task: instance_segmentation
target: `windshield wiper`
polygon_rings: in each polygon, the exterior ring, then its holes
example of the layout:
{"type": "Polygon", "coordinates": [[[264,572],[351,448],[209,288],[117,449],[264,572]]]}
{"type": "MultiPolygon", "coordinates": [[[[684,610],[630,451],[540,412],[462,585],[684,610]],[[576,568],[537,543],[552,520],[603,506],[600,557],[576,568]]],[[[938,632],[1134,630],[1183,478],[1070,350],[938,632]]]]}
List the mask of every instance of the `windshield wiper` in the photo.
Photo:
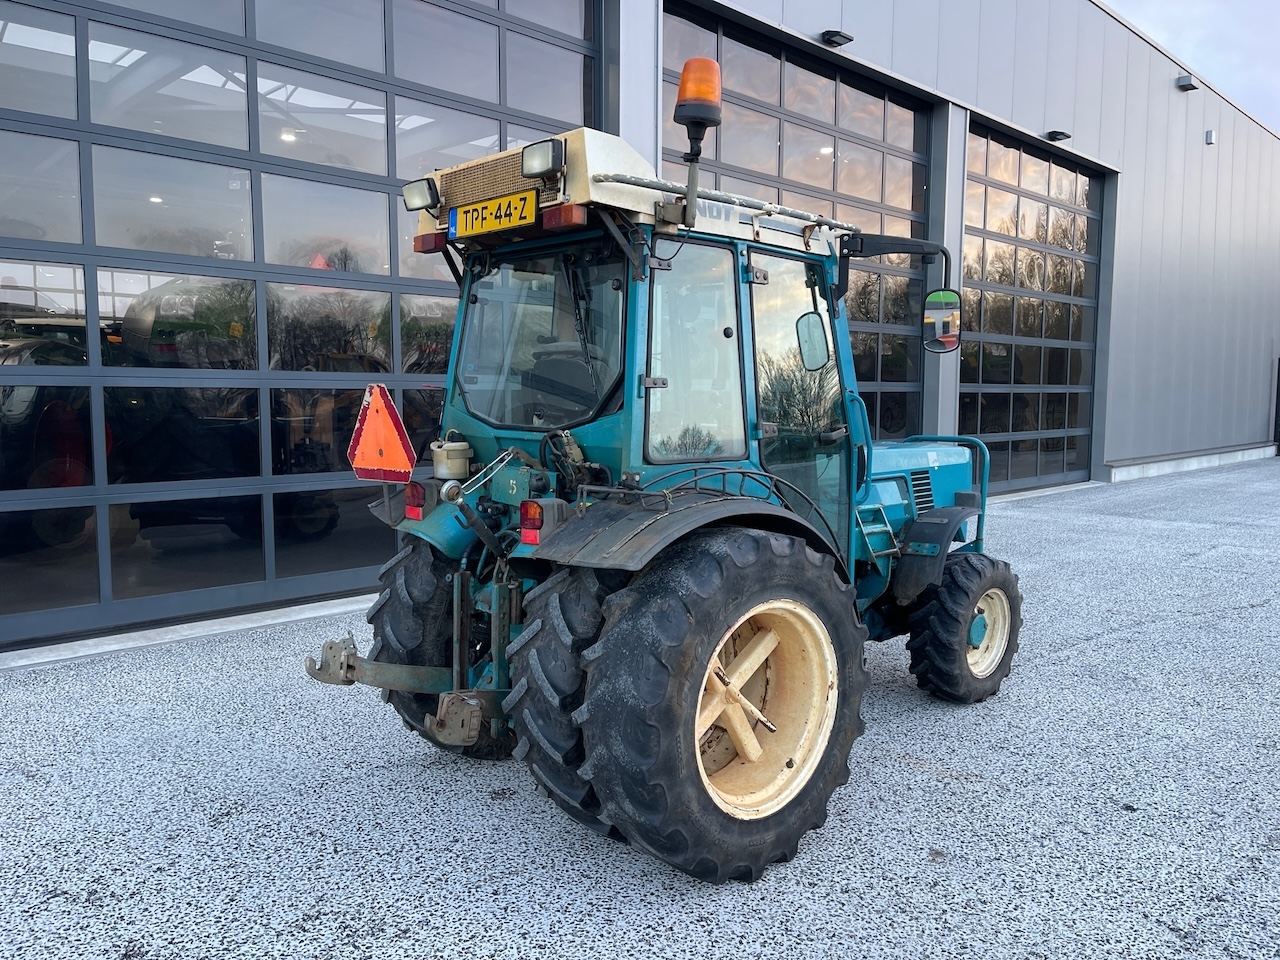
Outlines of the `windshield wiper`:
{"type": "Polygon", "coordinates": [[[561,256],[560,261],[569,290],[569,296],[574,310],[574,324],[584,362],[589,370],[596,399],[601,397],[602,391],[598,373],[591,357],[585,322],[582,310],[582,303],[590,303],[584,291],[581,276],[581,268],[570,268],[567,258],[561,256]]]}

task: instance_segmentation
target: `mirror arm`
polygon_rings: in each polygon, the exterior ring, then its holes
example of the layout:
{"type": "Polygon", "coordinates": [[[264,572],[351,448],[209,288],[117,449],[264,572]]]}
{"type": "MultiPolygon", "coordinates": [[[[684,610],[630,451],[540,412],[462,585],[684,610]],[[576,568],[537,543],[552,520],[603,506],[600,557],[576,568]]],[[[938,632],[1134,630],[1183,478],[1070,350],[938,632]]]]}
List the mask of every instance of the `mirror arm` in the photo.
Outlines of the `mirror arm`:
{"type": "Polygon", "coordinates": [[[854,258],[868,258],[885,254],[902,253],[926,258],[927,263],[940,254],[944,259],[944,286],[949,288],[951,279],[951,256],[946,247],[941,244],[925,240],[874,234],[853,233],[840,236],[838,281],[832,288],[836,300],[843,299],[848,290],[849,280],[849,259],[854,258]]]}

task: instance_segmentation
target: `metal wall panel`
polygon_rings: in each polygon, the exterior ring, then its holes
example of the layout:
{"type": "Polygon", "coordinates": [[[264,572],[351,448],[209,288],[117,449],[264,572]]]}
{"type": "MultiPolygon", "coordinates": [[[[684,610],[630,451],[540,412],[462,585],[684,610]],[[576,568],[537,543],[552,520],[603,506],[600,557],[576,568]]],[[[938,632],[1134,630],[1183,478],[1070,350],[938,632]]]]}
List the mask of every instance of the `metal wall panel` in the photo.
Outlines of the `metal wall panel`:
{"type": "MultiPolygon", "coordinates": [[[[1105,465],[1186,455],[1270,442],[1274,409],[1276,359],[1280,346],[1280,274],[1273,266],[1280,258],[1280,139],[1204,85],[1190,93],[1178,90],[1173,80],[1187,69],[1092,0],[844,0],[840,22],[823,23],[807,4],[786,0],[779,18],[776,3],[754,0],[731,7],[820,50],[819,30],[840,27],[856,39],[828,56],[851,62],[971,110],[975,119],[1036,140],[1048,129],[1066,129],[1072,136],[1056,148],[1111,172],[1105,221],[1113,232],[1104,236],[1098,349],[1095,476],[1108,477],[1105,465]],[[1217,131],[1216,145],[1204,144],[1209,128],[1217,131]]],[[[705,0],[711,10],[731,9],[705,0]]]]}

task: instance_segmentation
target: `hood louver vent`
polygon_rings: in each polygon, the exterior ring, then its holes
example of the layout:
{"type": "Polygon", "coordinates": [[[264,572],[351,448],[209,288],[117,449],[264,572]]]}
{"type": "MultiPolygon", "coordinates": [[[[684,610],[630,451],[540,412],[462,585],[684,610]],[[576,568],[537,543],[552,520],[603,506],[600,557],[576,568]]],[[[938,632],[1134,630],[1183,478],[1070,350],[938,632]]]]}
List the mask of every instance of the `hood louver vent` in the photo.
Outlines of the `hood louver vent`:
{"type": "Polygon", "coordinates": [[[918,513],[934,508],[934,500],[929,473],[925,471],[915,471],[910,474],[913,499],[918,513]]]}

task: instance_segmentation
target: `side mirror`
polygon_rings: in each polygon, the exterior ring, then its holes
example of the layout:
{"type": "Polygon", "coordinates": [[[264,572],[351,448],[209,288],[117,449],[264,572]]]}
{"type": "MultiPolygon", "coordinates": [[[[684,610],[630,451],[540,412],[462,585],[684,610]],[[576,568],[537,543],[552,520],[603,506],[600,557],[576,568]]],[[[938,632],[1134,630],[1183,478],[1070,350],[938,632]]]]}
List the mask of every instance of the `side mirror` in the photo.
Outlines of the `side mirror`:
{"type": "Polygon", "coordinates": [[[925,296],[923,319],[923,336],[925,349],[930,352],[942,354],[950,352],[958,348],[960,341],[961,319],[961,299],[958,292],[948,289],[931,291],[925,296]]]}
{"type": "Polygon", "coordinates": [[[826,327],[820,315],[811,311],[800,316],[796,323],[797,339],[802,363],[806,371],[816,371],[822,369],[829,361],[830,357],[826,335],[826,327]]]}

